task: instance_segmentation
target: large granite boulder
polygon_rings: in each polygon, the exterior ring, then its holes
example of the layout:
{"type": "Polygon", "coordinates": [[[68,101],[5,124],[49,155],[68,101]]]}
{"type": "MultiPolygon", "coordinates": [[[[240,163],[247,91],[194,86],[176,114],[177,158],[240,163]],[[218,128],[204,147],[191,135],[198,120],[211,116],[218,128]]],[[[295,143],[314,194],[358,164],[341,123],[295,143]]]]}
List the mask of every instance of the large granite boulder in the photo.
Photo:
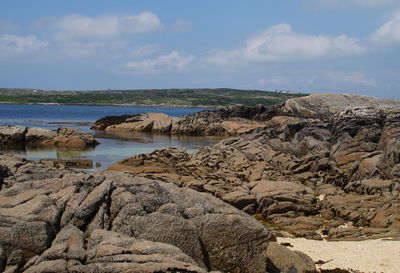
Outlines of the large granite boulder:
{"type": "Polygon", "coordinates": [[[185,254],[178,248],[167,244],[137,239],[124,235],[102,229],[97,229],[92,232],[87,240],[87,251],[84,242],[84,235],[82,231],[74,226],[65,226],[57,235],[50,248],[49,248],[39,256],[35,256],[24,267],[24,272],[130,272],[195,272],[202,273],[207,271],[197,265],[190,257],[185,254]]]}
{"type": "MultiPolygon", "coordinates": [[[[146,114],[141,114],[128,118],[124,122],[108,126],[104,129],[107,131],[116,132],[141,132],[164,133],[170,133],[171,128],[178,118],[173,117],[169,117],[168,115],[160,113],[144,113],[146,114]]],[[[93,127],[93,128],[97,128],[97,121],[93,127]]]]}
{"type": "Polygon", "coordinates": [[[311,95],[287,100],[279,111],[286,115],[311,118],[329,118],[337,112],[351,108],[400,108],[400,101],[382,99],[359,95],[347,94],[313,94],[311,95]]]}
{"type": "Polygon", "coordinates": [[[165,114],[159,113],[144,113],[142,114],[133,115],[115,116],[110,116],[97,120],[91,128],[91,129],[96,130],[103,130],[111,132],[149,132],[161,134],[169,134],[172,127],[179,119],[175,117],[171,117],[165,114]]]}

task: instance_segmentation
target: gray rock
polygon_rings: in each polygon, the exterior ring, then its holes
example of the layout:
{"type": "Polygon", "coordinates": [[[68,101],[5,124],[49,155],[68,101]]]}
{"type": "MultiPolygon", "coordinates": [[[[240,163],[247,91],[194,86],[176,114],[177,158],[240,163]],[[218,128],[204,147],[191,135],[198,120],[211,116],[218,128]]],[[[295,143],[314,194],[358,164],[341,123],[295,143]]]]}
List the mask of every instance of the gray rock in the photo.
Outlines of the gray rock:
{"type": "MultiPolygon", "coordinates": [[[[400,188],[398,181],[400,174],[400,102],[377,99],[353,95],[312,95],[307,97],[288,100],[285,104],[269,109],[238,107],[224,110],[204,112],[185,117],[183,130],[194,134],[211,130],[208,124],[212,124],[212,119],[239,118],[247,117],[244,113],[252,113],[255,121],[264,122],[264,127],[256,129],[249,133],[223,140],[212,147],[205,147],[191,154],[166,149],[124,160],[112,166],[112,169],[131,172],[143,177],[156,178],[198,191],[211,193],[238,208],[250,213],[261,213],[273,223],[275,219],[292,218],[315,215],[321,213],[327,217],[327,226],[334,226],[337,221],[353,221],[354,226],[366,228],[396,228],[400,213],[395,210],[400,204],[398,199],[400,188]],[[364,195],[372,195],[378,197],[373,203],[380,208],[376,220],[372,221],[375,212],[364,213],[364,208],[355,202],[346,203],[347,208],[339,202],[331,202],[337,210],[326,207],[323,201],[326,196],[339,196],[344,194],[354,195],[356,199],[362,200],[364,195]],[[285,181],[281,185],[277,183],[273,184],[284,188],[259,190],[264,181],[285,181]]],[[[295,234],[308,234],[307,225],[297,225],[304,229],[295,234]]],[[[217,133],[218,127],[213,127],[217,133]]]]}
{"type": "Polygon", "coordinates": [[[259,204],[259,211],[266,217],[273,214],[281,214],[289,212],[294,212],[298,214],[312,215],[318,212],[314,205],[315,201],[315,194],[313,190],[298,183],[285,181],[264,181],[259,182],[251,191],[252,194],[256,196],[259,204]]]}
{"type": "Polygon", "coordinates": [[[247,206],[251,205],[255,205],[257,204],[257,200],[255,196],[239,190],[240,191],[236,191],[228,193],[222,196],[222,200],[236,207],[236,208],[243,209],[247,206]]]}
{"type": "Polygon", "coordinates": [[[0,144],[17,144],[22,143],[24,142],[25,134],[27,130],[27,127],[16,126],[6,125],[0,125],[0,144]]]}
{"type": "Polygon", "coordinates": [[[281,245],[276,243],[270,243],[268,247],[267,254],[267,273],[308,273],[317,272],[316,269],[315,264],[312,259],[303,253],[296,251],[292,251],[281,245]]]}
{"type": "Polygon", "coordinates": [[[337,94],[315,94],[303,97],[287,100],[281,110],[285,114],[305,117],[322,118],[320,117],[328,118],[339,111],[351,108],[363,108],[372,107],[376,108],[391,107],[400,108],[400,102],[392,100],[388,100],[368,97],[366,96],[346,94],[341,95],[337,94]]]}
{"type": "Polygon", "coordinates": [[[235,209],[208,195],[189,190],[182,191],[172,184],[162,184],[147,180],[139,180],[116,172],[107,174],[108,179],[112,180],[114,186],[118,188],[122,181],[124,185],[133,185],[125,190],[114,191],[112,198],[116,203],[116,211],[111,207],[111,218],[115,218],[112,224],[112,230],[124,233],[132,237],[172,244],[177,246],[190,256],[200,265],[211,270],[251,272],[257,272],[265,267],[265,260],[260,257],[266,246],[270,235],[252,218],[246,217],[244,213],[238,213],[235,209]],[[230,226],[230,230],[226,230],[226,226],[230,226]],[[245,228],[246,233],[242,234],[245,228]]]}
{"type": "Polygon", "coordinates": [[[7,260],[7,258],[2,248],[0,246],[0,272],[3,272],[6,266],[7,260]]]}
{"type": "MultiPolygon", "coordinates": [[[[266,250],[272,235],[255,220],[244,213],[210,195],[185,188],[180,188],[175,185],[133,176],[125,173],[108,171],[92,174],[77,173],[42,162],[19,161],[14,158],[7,166],[18,164],[19,168],[11,168],[7,179],[7,187],[0,190],[0,244],[7,257],[16,251],[22,253],[26,258],[22,264],[9,265],[7,270],[18,270],[23,267],[26,272],[123,272],[132,267],[132,272],[145,272],[143,268],[148,268],[148,272],[190,271],[199,272],[218,270],[225,272],[265,272],[266,264],[266,250]],[[146,253],[151,248],[151,254],[146,253]]],[[[11,158],[0,155],[0,160],[7,160],[11,158]]]]}
{"type": "Polygon", "coordinates": [[[16,144],[23,145],[27,144],[38,145],[52,145],[66,147],[80,147],[93,146],[99,144],[90,134],[82,133],[77,129],[73,128],[61,127],[56,130],[50,130],[38,128],[35,128],[6,125],[0,125],[0,144],[16,144]]]}

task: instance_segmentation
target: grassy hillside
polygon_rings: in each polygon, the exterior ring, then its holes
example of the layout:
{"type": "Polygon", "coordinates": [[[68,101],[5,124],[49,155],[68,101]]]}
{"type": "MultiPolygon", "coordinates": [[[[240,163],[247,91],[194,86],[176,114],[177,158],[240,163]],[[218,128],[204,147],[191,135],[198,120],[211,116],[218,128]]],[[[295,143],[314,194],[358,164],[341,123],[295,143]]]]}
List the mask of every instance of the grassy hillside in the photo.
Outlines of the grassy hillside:
{"type": "Polygon", "coordinates": [[[127,104],[145,106],[190,106],[194,107],[201,106],[211,107],[220,106],[227,106],[237,104],[242,104],[252,106],[257,104],[270,105],[276,104],[284,101],[288,99],[306,95],[307,94],[297,94],[274,92],[251,90],[219,89],[166,89],[144,90],[107,90],[85,91],[50,91],[27,89],[12,89],[0,88],[0,103],[18,103],[22,104],[49,103],[72,104],[127,104]]]}

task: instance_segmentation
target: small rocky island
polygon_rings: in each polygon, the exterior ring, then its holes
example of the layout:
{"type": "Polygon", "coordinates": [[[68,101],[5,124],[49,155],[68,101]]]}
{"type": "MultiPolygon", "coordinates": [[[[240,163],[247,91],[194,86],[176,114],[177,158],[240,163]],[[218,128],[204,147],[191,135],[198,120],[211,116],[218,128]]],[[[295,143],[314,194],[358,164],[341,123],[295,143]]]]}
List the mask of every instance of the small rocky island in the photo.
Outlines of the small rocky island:
{"type": "MultiPolygon", "coordinates": [[[[94,124],[93,129],[130,132],[139,131],[168,134],[207,135],[222,135],[228,137],[212,147],[205,147],[193,153],[173,148],[164,149],[126,159],[111,165],[107,170],[89,174],[73,171],[60,162],[48,161],[31,161],[0,154],[0,272],[242,272],[297,273],[316,272],[315,264],[307,255],[287,248],[275,242],[276,236],[293,236],[321,240],[360,240],[372,238],[400,238],[400,102],[353,95],[312,95],[307,97],[291,99],[282,104],[270,107],[248,107],[244,106],[226,107],[213,111],[204,111],[177,119],[162,115],[151,114],[117,117],[105,117],[94,124]]],[[[0,140],[11,139],[0,131],[0,140]]],[[[29,139],[25,128],[23,140],[29,139]]]]}

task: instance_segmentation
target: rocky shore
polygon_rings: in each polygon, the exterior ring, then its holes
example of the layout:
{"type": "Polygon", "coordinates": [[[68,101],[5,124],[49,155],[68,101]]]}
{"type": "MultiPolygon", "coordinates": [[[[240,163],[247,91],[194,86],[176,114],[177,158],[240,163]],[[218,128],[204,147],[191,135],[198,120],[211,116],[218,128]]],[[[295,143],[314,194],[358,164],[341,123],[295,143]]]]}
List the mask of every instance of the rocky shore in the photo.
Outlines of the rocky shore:
{"type": "Polygon", "coordinates": [[[230,136],[239,135],[264,126],[263,120],[258,120],[256,116],[268,110],[264,106],[250,107],[240,105],[230,107],[224,107],[217,110],[208,110],[199,112],[179,118],[173,117],[163,114],[151,113],[147,113],[129,116],[130,115],[120,116],[110,116],[97,120],[91,129],[96,130],[103,130],[115,132],[147,132],[159,134],[181,135],[204,136],[230,136]]]}
{"type": "Polygon", "coordinates": [[[262,121],[264,126],[242,135],[224,140],[212,147],[205,147],[194,153],[190,154],[178,149],[165,149],[123,160],[109,167],[110,170],[119,170],[131,172],[139,176],[157,179],[211,194],[256,217],[266,225],[274,228],[280,232],[285,231],[297,236],[320,240],[324,237],[331,240],[356,239],[391,237],[400,238],[400,154],[400,102],[388,101],[353,95],[314,95],[308,97],[289,100],[284,104],[255,114],[252,118],[262,121]]]}
{"type": "MultiPolygon", "coordinates": [[[[315,240],[348,241],[384,238],[400,241],[400,102],[353,95],[311,95],[271,107],[254,107],[236,106],[201,112],[179,118],[172,118],[162,114],[146,114],[117,117],[106,117],[97,121],[92,128],[98,130],[130,132],[139,131],[165,134],[190,135],[221,135],[229,137],[212,147],[205,147],[193,153],[174,148],[164,149],[126,159],[109,166],[108,170],[90,174],[69,170],[66,162],[51,160],[31,161],[11,156],[0,155],[0,272],[234,272],[305,273],[316,272],[314,261],[302,252],[294,251],[276,242],[276,237],[302,237],[315,240]]],[[[35,128],[0,126],[0,143],[30,143],[58,145],[96,145],[94,138],[71,128],[61,128],[56,131],[45,131],[35,128]]]]}
{"type": "Polygon", "coordinates": [[[6,125],[0,125],[0,145],[42,145],[64,147],[83,148],[87,146],[94,146],[99,144],[92,135],[80,132],[78,129],[66,127],[61,127],[56,130],[49,130],[40,128],[6,125]]]}
{"type": "Polygon", "coordinates": [[[173,184],[139,177],[121,172],[106,171],[89,174],[73,172],[62,165],[49,161],[34,162],[10,156],[0,155],[0,271],[9,272],[189,272],[294,272],[311,272],[315,270],[315,265],[309,257],[300,252],[292,251],[274,242],[274,235],[254,219],[243,212],[206,193],[200,193],[187,188],[181,188],[173,184]]]}
{"type": "Polygon", "coordinates": [[[94,124],[90,129],[97,130],[103,130],[117,132],[148,132],[160,134],[204,136],[235,136],[247,133],[257,128],[261,128],[267,125],[266,123],[275,117],[288,117],[325,119],[342,109],[358,107],[399,107],[399,102],[356,95],[312,95],[295,99],[291,99],[282,104],[268,107],[260,105],[253,107],[238,105],[227,107],[222,107],[216,110],[207,110],[184,116],[180,118],[171,117],[164,114],[154,113],[147,113],[135,115],[113,116],[108,116],[98,120],[94,124]]]}

